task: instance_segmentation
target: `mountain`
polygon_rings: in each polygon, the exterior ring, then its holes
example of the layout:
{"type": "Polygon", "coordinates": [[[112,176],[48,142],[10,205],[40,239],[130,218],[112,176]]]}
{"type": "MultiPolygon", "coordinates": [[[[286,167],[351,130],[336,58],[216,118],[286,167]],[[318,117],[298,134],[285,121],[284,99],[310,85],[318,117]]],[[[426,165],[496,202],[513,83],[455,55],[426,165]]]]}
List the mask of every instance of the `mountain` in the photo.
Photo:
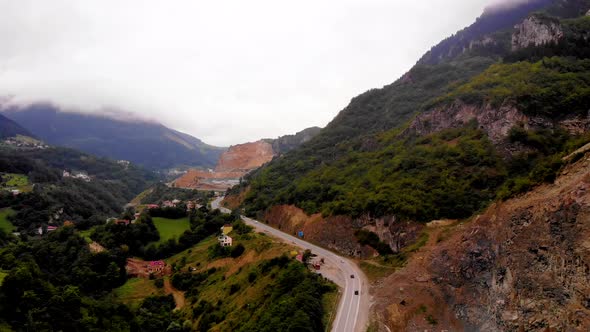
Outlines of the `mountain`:
{"type": "Polygon", "coordinates": [[[179,178],[174,181],[175,186],[183,188],[190,188],[204,190],[213,190],[224,191],[239,183],[241,178],[256,169],[271,161],[275,156],[279,156],[287,152],[296,148],[310,140],[322,130],[318,127],[312,127],[303,130],[293,135],[286,135],[273,139],[263,139],[258,141],[235,145],[228,148],[220,157],[213,172],[205,171],[197,169],[191,169],[179,178]]]}
{"type": "Polygon", "coordinates": [[[303,231],[307,240],[361,259],[366,273],[376,280],[373,294],[379,294],[376,315],[383,330],[422,330],[433,329],[498,331],[511,330],[539,331],[576,329],[588,331],[590,312],[587,284],[590,256],[583,236],[588,228],[590,204],[585,194],[589,176],[586,151],[571,153],[590,141],[590,16],[590,0],[541,0],[515,3],[489,9],[470,26],[434,47],[397,81],[380,89],[373,89],[357,97],[311,140],[280,156],[244,178],[240,186],[232,189],[228,201],[232,208],[242,207],[247,214],[290,233],[303,231]]]}
{"type": "Polygon", "coordinates": [[[292,150],[309,141],[320,133],[321,129],[320,127],[311,127],[303,130],[293,135],[287,135],[281,136],[276,139],[265,139],[264,141],[270,143],[275,154],[282,154],[292,150]]]}
{"type": "Polygon", "coordinates": [[[198,166],[205,167],[214,166],[221,153],[226,149],[210,146],[191,136],[168,128],[158,123],[147,122],[138,120],[119,120],[101,115],[63,112],[55,106],[47,104],[36,104],[26,107],[5,109],[3,115],[19,123],[39,138],[50,144],[72,148],[96,155],[119,160],[128,160],[152,169],[163,169],[181,166],[198,166]]]}
{"type": "Polygon", "coordinates": [[[17,123],[2,115],[0,115],[0,139],[11,137],[18,135],[27,136],[32,136],[27,130],[22,127],[17,123]]]}
{"type": "MultiPolygon", "coordinates": [[[[270,207],[287,203],[302,207],[307,213],[342,214],[358,217],[364,214],[375,216],[394,214],[400,217],[422,220],[450,217],[465,217],[487,204],[505,186],[515,190],[514,177],[533,171],[532,167],[556,169],[551,156],[561,151],[586,130],[587,122],[583,115],[588,110],[587,47],[580,47],[590,27],[588,17],[570,18],[572,14],[586,13],[590,7],[590,1],[534,1],[486,11],[473,25],[438,45],[433,50],[468,42],[471,47],[458,52],[443,51],[448,57],[427,56],[431,61],[422,60],[400,79],[381,89],[373,89],[355,98],[330,124],[311,140],[256,171],[241,187],[251,190],[244,205],[251,214],[262,214],[270,207]],[[489,160],[489,171],[470,173],[470,169],[481,164],[469,165],[468,155],[474,153],[473,149],[489,160]],[[442,173],[432,172],[428,167],[449,171],[455,169],[460,192],[451,193],[442,173]],[[450,151],[443,145],[453,136],[467,140],[456,152],[450,151]],[[440,151],[425,149],[427,140],[435,140],[440,146],[440,151]],[[516,28],[508,17],[522,18],[522,23],[516,28]],[[518,169],[512,157],[527,159],[518,169]],[[461,202],[460,206],[449,205],[450,201],[461,202]],[[545,55],[561,57],[542,60],[545,55]],[[456,130],[443,135],[442,130],[456,130]],[[401,160],[404,156],[413,161],[401,160]]],[[[533,184],[539,179],[528,179],[533,184]]]]}

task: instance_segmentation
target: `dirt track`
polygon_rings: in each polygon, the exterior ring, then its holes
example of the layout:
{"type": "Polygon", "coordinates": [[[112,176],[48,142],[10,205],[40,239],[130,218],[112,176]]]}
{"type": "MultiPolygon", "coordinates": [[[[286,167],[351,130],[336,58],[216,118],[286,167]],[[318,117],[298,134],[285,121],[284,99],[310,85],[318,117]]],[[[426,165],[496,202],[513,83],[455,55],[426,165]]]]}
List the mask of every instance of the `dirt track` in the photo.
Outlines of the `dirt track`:
{"type": "Polygon", "coordinates": [[[166,294],[172,294],[174,298],[176,305],[175,310],[178,310],[185,306],[186,302],[185,300],[184,293],[174,288],[171,284],[170,280],[166,277],[164,280],[164,289],[166,294]]]}

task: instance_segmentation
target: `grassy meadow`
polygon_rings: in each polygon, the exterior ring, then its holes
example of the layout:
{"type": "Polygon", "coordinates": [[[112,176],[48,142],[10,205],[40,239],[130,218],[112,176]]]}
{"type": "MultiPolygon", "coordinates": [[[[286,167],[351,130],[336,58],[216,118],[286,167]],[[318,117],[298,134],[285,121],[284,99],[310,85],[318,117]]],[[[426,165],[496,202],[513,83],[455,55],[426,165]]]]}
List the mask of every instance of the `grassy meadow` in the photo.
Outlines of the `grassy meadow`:
{"type": "Polygon", "coordinates": [[[13,224],[9,221],[7,217],[15,212],[12,209],[8,208],[5,209],[0,209],[0,229],[4,230],[6,232],[11,232],[15,230],[15,228],[13,224]]]}
{"type": "Polygon", "coordinates": [[[153,217],[153,222],[159,233],[161,239],[156,243],[163,243],[171,239],[180,237],[185,231],[190,229],[190,223],[188,217],[183,218],[179,219],[170,219],[157,217],[153,217]]]}

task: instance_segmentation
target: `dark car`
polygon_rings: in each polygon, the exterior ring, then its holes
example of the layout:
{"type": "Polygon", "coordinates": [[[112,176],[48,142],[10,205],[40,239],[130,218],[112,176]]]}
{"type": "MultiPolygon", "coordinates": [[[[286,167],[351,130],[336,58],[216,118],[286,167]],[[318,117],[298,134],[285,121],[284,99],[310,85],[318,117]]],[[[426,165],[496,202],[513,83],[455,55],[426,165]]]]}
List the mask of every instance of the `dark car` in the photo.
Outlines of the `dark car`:
{"type": "Polygon", "coordinates": [[[350,275],[350,278],[354,278],[354,275],[350,275]]]}
{"type": "Polygon", "coordinates": [[[354,294],[357,295],[359,295],[359,291],[357,290],[355,290],[354,294]]]}

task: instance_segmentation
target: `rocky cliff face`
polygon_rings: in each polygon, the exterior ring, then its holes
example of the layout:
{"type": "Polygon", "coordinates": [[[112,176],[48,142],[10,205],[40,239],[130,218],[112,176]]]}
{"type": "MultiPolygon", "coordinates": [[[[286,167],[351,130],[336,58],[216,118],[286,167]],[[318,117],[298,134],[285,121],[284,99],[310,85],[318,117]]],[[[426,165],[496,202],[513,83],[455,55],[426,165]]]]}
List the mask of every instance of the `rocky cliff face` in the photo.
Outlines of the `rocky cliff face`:
{"type": "Polygon", "coordinates": [[[263,218],[265,222],[287,233],[295,235],[300,231],[304,231],[304,238],[308,241],[318,244],[322,246],[354,257],[369,258],[376,255],[376,251],[368,246],[362,246],[357,243],[354,233],[360,226],[357,221],[345,216],[336,216],[325,218],[320,214],[308,215],[302,210],[294,206],[288,205],[283,205],[270,208],[266,213],[263,218]]]}
{"type": "Polygon", "coordinates": [[[512,34],[512,49],[513,51],[532,46],[539,46],[551,43],[557,43],[564,35],[563,30],[558,21],[551,20],[551,19],[538,16],[531,16],[515,27],[516,31],[512,34]]]}
{"type": "Polygon", "coordinates": [[[272,145],[273,150],[276,154],[280,154],[285,153],[296,148],[315,137],[321,131],[321,127],[311,127],[303,130],[293,135],[288,135],[282,136],[276,139],[272,139],[264,140],[272,145]]]}
{"type": "Polygon", "coordinates": [[[581,161],[567,167],[554,184],[542,186],[523,196],[493,205],[482,214],[465,223],[456,223],[449,228],[430,231],[430,243],[413,256],[407,266],[380,282],[374,292],[376,299],[376,315],[382,319],[390,330],[412,330],[432,327],[425,319],[426,314],[431,315],[430,322],[437,321],[436,329],[480,331],[587,331],[590,326],[590,158],[588,154],[581,161]]]}
{"type": "Polygon", "coordinates": [[[531,116],[524,113],[509,103],[498,107],[493,107],[488,104],[483,106],[469,105],[458,101],[449,106],[437,108],[416,117],[404,134],[414,134],[425,135],[451,128],[458,128],[466,125],[471,121],[476,121],[480,129],[486,132],[492,142],[505,152],[513,152],[514,146],[508,146],[506,139],[511,128],[517,125],[522,125],[525,130],[540,129],[544,128],[548,129],[561,128],[574,135],[578,135],[590,130],[590,113],[582,116],[571,116],[557,120],[553,120],[542,116],[531,116]]]}

